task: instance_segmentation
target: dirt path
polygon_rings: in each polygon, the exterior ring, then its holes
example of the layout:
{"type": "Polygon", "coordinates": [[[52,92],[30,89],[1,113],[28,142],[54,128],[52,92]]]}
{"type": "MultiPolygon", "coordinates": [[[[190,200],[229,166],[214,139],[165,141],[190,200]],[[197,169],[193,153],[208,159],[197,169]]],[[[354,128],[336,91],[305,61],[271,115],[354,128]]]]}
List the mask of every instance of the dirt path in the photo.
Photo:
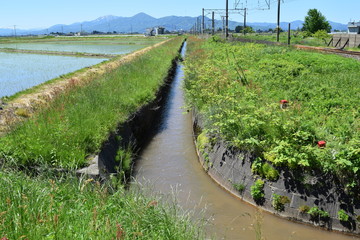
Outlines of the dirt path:
{"type": "Polygon", "coordinates": [[[135,58],[163,44],[170,40],[167,40],[134,52],[95,67],[90,67],[84,72],[75,73],[71,78],[67,78],[47,84],[38,87],[36,91],[32,93],[22,95],[17,98],[6,103],[2,103],[0,99],[0,137],[6,133],[16,124],[30,117],[38,110],[42,107],[45,106],[60,94],[65,92],[75,86],[80,86],[85,84],[118,67],[123,64],[131,61],[135,58]]]}

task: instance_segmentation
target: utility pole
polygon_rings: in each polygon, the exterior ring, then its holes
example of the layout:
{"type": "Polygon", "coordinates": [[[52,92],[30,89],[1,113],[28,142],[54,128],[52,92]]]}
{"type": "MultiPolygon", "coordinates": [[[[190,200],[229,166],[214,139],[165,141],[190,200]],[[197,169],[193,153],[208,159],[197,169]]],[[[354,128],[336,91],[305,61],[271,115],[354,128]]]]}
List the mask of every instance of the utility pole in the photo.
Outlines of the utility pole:
{"type": "Polygon", "coordinates": [[[289,23],[288,28],[288,45],[290,45],[291,37],[291,23],[289,23]]]}
{"type": "Polygon", "coordinates": [[[244,27],[243,32],[244,36],[246,33],[246,29],[245,31],[246,25],[246,20],[247,8],[244,8],[244,24],[243,29],[244,27]]]}
{"type": "Polygon", "coordinates": [[[278,0],[278,8],[277,23],[277,42],[279,42],[280,28],[280,1],[282,0],[278,0]]]}
{"type": "Polygon", "coordinates": [[[227,39],[229,35],[228,22],[229,13],[228,0],[226,0],[226,17],[225,15],[226,21],[225,32],[225,36],[227,39]]]}
{"type": "Polygon", "coordinates": [[[81,23],[81,28],[80,35],[81,35],[83,30],[82,29],[83,25],[81,23]]]}
{"type": "Polygon", "coordinates": [[[204,34],[205,30],[205,10],[203,7],[202,12],[202,34],[204,34]]]}
{"type": "MultiPolygon", "coordinates": [[[[245,9],[236,9],[238,8],[233,9],[229,9],[228,6],[228,0],[226,1],[227,5],[227,9],[205,9],[205,12],[210,13],[208,12],[212,12],[213,16],[213,20],[215,18],[215,13],[220,14],[221,17],[223,22],[222,30],[224,34],[224,36],[229,36],[229,24],[228,22],[229,14],[239,14],[240,12],[241,11],[245,9]]],[[[215,20],[212,21],[214,21],[214,29],[215,27],[215,20]]]]}
{"type": "Polygon", "coordinates": [[[64,34],[63,26],[61,27],[62,31],[62,34],[64,34]]]}
{"type": "Polygon", "coordinates": [[[16,25],[14,25],[14,33],[15,39],[17,36],[16,29],[16,25]]]}
{"type": "Polygon", "coordinates": [[[216,34],[215,33],[215,13],[213,10],[212,15],[212,35],[216,34]]]}

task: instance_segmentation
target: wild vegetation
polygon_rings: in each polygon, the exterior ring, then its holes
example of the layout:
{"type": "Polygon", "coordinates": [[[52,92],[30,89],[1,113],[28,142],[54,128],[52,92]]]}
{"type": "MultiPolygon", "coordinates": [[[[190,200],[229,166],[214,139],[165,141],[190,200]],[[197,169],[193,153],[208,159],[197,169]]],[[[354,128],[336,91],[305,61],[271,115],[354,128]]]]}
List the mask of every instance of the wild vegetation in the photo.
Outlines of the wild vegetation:
{"type": "Polygon", "coordinates": [[[258,158],[253,170],[265,178],[264,170],[269,171],[272,166],[279,168],[286,168],[299,173],[317,174],[330,174],[337,177],[346,192],[357,196],[360,183],[360,101],[359,94],[360,62],[338,56],[295,50],[290,48],[257,44],[226,43],[215,37],[207,41],[192,38],[189,42],[189,55],[186,61],[186,79],[185,86],[188,103],[204,115],[206,132],[212,136],[225,140],[229,146],[254,153],[258,158]],[[266,163],[271,164],[263,168],[266,163]]]}
{"type": "Polygon", "coordinates": [[[0,152],[3,159],[12,159],[19,164],[26,165],[47,165],[70,169],[76,169],[86,164],[86,157],[97,152],[102,144],[107,138],[110,132],[115,131],[118,124],[124,121],[141,106],[155,98],[155,94],[167,75],[173,60],[177,55],[183,38],[177,38],[154,49],[128,63],[82,87],[74,86],[65,94],[60,96],[37,115],[20,125],[15,127],[12,132],[0,139],[0,152]]]}
{"type": "MultiPolygon", "coordinates": [[[[291,34],[291,44],[297,44],[311,46],[327,47],[327,45],[330,41],[331,40],[331,36],[329,34],[322,30],[320,30],[313,34],[309,32],[305,31],[292,31],[291,34]]],[[[256,40],[265,41],[276,42],[277,37],[276,33],[249,33],[251,34],[244,35],[234,36],[236,40],[237,37],[242,38],[256,40]]],[[[285,44],[289,43],[288,42],[288,33],[286,32],[281,32],[279,38],[279,42],[285,44]]]]}
{"type": "Polygon", "coordinates": [[[165,199],[134,190],[124,190],[122,182],[115,178],[105,184],[101,184],[90,179],[79,179],[75,176],[67,175],[58,178],[45,176],[30,177],[20,172],[1,170],[0,175],[0,239],[115,239],[119,240],[136,239],[203,239],[199,229],[190,220],[190,215],[178,210],[176,206],[165,202],[165,199]]]}

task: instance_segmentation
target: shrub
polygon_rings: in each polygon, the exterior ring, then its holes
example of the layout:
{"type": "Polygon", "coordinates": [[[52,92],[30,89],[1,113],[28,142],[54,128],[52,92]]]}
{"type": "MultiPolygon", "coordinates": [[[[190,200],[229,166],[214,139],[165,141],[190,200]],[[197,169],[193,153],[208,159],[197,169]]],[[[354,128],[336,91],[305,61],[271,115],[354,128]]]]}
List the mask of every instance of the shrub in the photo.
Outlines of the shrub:
{"type": "Polygon", "coordinates": [[[286,196],[279,195],[277,194],[273,194],[273,199],[272,204],[275,210],[280,211],[284,211],[285,207],[285,204],[290,203],[290,199],[286,196]]]}
{"type": "Polygon", "coordinates": [[[266,162],[264,164],[260,158],[257,158],[252,164],[251,169],[252,167],[252,172],[261,176],[262,177],[267,179],[271,181],[276,181],[279,177],[279,173],[273,166],[266,162]]]}
{"type": "Polygon", "coordinates": [[[253,162],[251,166],[252,173],[262,175],[262,166],[263,164],[261,158],[256,158],[253,162]]]}
{"type": "Polygon", "coordinates": [[[256,180],[255,184],[251,186],[251,194],[253,198],[256,202],[261,202],[265,196],[263,188],[264,188],[264,181],[260,179],[259,179],[257,180],[256,180]]]}
{"type": "Polygon", "coordinates": [[[308,213],[308,212],[310,209],[310,207],[306,205],[301,205],[298,209],[300,213],[308,213]]]}
{"type": "Polygon", "coordinates": [[[356,218],[357,222],[360,222],[360,216],[359,214],[356,218]]]}
{"type": "Polygon", "coordinates": [[[319,218],[326,219],[330,217],[328,216],[330,216],[328,212],[322,210],[315,206],[316,207],[313,207],[306,213],[310,214],[311,218],[315,220],[318,220],[319,218]]]}
{"type": "Polygon", "coordinates": [[[273,167],[268,163],[266,163],[262,165],[262,171],[265,178],[271,181],[276,181],[279,177],[279,172],[273,167]]]}
{"type": "Polygon", "coordinates": [[[349,221],[349,215],[347,215],[347,213],[342,209],[338,211],[338,219],[341,221],[345,222],[349,221]]]}

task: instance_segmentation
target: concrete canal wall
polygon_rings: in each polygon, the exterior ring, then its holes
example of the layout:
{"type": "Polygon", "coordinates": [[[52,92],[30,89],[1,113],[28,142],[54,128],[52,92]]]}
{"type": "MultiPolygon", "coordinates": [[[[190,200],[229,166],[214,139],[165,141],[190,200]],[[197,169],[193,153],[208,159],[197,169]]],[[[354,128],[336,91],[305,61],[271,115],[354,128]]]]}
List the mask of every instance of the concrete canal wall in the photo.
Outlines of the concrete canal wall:
{"type": "MultiPolygon", "coordinates": [[[[300,173],[298,177],[291,171],[284,169],[278,169],[280,173],[280,178],[276,181],[270,181],[265,179],[264,190],[265,197],[261,203],[255,202],[251,194],[251,187],[259,177],[253,174],[251,168],[253,161],[257,158],[254,154],[231,148],[229,148],[225,142],[219,141],[214,143],[210,143],[203,149],[198,152],[201,163],[206,171],[217,183],[237,197],[247,202],[264,210],[288,219],[297,221],[331,230],[339,231],[360,236],[359,223],[357,218],[360,214],[360,202],[353,202],[352,198],[342,189],[337,186],[335,178],[329,175],[305,174],[300,173]],[[318,217],[314,219],[307,213],[302,213],[298,210],[305,206],[311,208],[316,206],[321,210],[329,213],[329,217],[325,218],[318,217]],[[285,211],[276,211],[272,205],[273,198],[274,194],[285,196],[291,201],[283,206],[285,211]],[[349,221],[343,222],[338,219],[338,212],[341,208],[350,216],[349,221]],[[241,191],[237,190],[233,185],[242,185],[244,189],[241,191]]],[[[203,124],[200,115],[193,111],[194,132],[195,138],[202,132],[203,124]]]]}

